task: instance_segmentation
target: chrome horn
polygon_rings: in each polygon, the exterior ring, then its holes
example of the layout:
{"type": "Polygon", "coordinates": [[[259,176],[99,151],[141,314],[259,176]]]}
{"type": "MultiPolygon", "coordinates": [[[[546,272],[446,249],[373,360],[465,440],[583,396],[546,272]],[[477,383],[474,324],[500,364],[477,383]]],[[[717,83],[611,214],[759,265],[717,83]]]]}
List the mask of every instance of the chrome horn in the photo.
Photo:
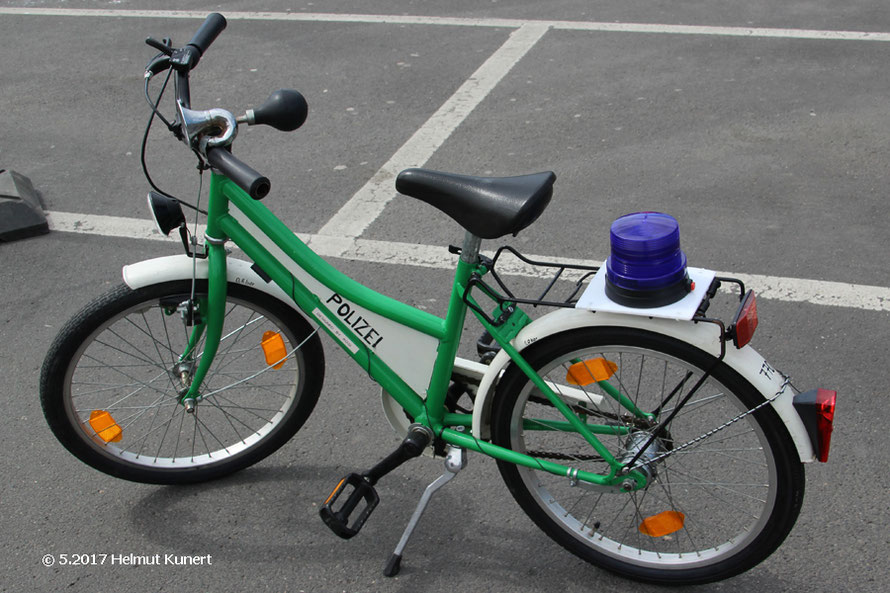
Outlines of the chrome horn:
{"type": "Polygon", "coordinates": [[[193,148],[205,153],[207,148],[226,146],[232,143],[237,133],[237,125],[234,115],[224,109],[216,108],[204,111],[198,111],[185,108],[181,103],[177,102],[182,128],[188,140],[188,144],[193,148]],[[210,131],[214,132],[212,136],[205,135],[210,131]]]}

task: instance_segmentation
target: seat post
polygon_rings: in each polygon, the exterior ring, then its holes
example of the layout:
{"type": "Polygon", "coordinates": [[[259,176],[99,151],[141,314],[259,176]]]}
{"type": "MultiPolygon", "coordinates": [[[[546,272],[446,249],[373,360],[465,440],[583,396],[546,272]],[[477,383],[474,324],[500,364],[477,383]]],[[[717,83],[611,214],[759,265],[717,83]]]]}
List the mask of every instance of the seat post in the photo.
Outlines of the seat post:
{"type": "Polygon", "coordinates": [[[468,231],[465,234],[464,242],[461,251],[460,260],[466,263],[473,264],[477,263],[480,250],[481,238],[468,231]]]}

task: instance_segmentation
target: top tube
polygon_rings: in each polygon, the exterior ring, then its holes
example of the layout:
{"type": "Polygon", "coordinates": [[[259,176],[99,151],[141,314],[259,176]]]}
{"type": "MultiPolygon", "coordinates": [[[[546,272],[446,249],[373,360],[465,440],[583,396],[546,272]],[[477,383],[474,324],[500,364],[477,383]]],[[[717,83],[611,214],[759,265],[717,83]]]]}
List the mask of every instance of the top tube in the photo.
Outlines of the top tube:
{"type": "MultiPolygon", "coordinates": [[[[392,320],[439,339],[444,339],[445,321],[439,317],[398,301],[367,287],[347,276],[314,252],[262,204],[253,200],[238,186],[223,177],[221,193],[286,255],[295,262],[313,278],[344,298],[392,320]]],[[[242,223],[237,215],[233,215],[237,222],[242,223]]]]}

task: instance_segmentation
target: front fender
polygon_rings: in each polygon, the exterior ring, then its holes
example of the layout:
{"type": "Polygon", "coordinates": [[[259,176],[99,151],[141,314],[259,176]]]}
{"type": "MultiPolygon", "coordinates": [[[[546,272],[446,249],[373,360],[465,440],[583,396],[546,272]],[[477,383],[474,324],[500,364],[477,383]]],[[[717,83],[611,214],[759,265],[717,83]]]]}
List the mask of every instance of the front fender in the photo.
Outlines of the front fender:
{"type": "MultiPolygon", "coordinates": [[[[191,279],[194,271],[198,279],[206,279],[208,275],[208,263],[206,259],[194,260],[185,254],[155,258],[124,266],[122,273],[124,282],[133,289],[164,282],[191,279]]],[[[295,309],[293,302],[277,284],[263,280],[251,267],[252,263],[234,258],[226,258],[227,278],[230,283],[240,284],[264,292],[295,309]]]]}
{"type": "MultiPolygon", "coordinates": [[[[719,329],[713,324],[590,311],[581,309],[565,308],[550,313],[536,320],[521,330],[511,343],[521,352],[535,342],[564,331],[586,327],[629,327],[657,333],[683,341],[715,356],[720,354],[719,329]]],[[[724,362],[749,382],[766,398],[771,398],[781,390],[784,377],[776,371],[749,345],[738,350],[730,345],[726,350],[724,362]]],[[[497,381],[510,363],[510,357],[502,350],[497,354],[480,382],[474,405],[472,430],[475,437],[486,439],[490,437],[490,417],[497,381]]],[[[773,401],[772,405],[784,423],[797,449],[801,461],[808,462],[815,460],[814,450],[805,427],[793,406],[794,390],[789,388],[779,397],[773,401]]]]}

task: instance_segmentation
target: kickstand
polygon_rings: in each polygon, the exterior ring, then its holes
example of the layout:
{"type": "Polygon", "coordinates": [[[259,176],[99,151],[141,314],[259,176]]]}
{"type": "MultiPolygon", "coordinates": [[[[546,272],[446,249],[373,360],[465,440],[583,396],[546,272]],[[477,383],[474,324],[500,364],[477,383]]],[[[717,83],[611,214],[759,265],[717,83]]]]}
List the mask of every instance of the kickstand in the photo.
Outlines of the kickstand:
{"type": "Polygon", "coordinates": [[[445,472],[426,488],[401,538],[384,570],[384,576],[393,577],[399,573],[402,554],[407,543],[417,525],[433,494],[455,477],[459,471],[467,465],[467,454],[465,449],[451,445],[448,445],[445,461],[445,472]]]}

